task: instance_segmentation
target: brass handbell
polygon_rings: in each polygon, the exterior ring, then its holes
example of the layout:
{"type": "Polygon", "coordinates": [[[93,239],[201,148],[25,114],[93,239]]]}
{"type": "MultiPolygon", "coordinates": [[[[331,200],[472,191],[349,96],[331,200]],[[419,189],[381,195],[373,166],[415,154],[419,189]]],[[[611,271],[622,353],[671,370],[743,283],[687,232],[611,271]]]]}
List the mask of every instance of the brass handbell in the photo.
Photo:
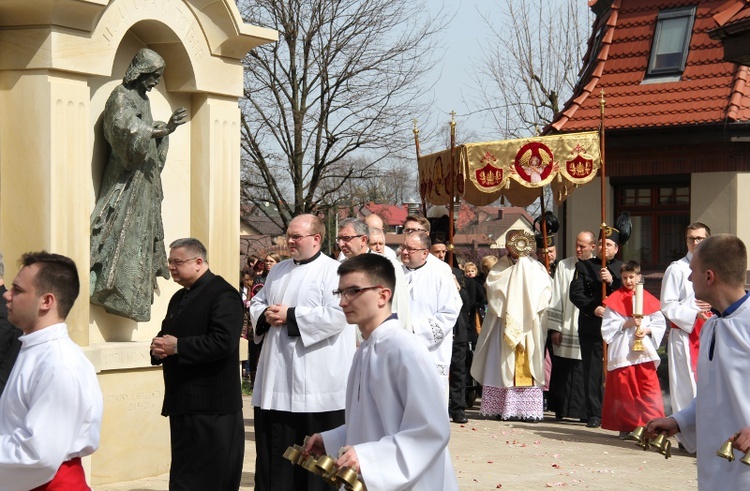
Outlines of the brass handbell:
{"type": "Polygon", "coordinates": [[[303,448],[298,445],[295,445],[288,447],[286,451],[284,452],[283,457],[290,461],[293,464],[300,464],[301,462],[303,452],[303,448]]]}
{"type": "Polygon", "coordinates": [[[750,452],[747,452],[739,461],[746,465],[750,465],[750,452]]]}
{"type": "Polygon", "coordinates": [[[651,441],[651,445],[655,447],[655,449],[665,456],[665,460],[671,457],[671,443],[663,433],[651,441]]]}
{"type": "Polygon", "coordinates": [[[731,440],[727,440],[719,449],[716,454],[718,456],[726,459],[731,463],[734,459],[733,449],[731,440]]]}
{"type": "Polygon", "coordinates": [[[628,439],[635,440],[637,445],[644,449],[644,450],[648,450],[650,447],[649,441],[645,437],[645,428],[642,426],[637,428],[628,435],[628,439]]]}

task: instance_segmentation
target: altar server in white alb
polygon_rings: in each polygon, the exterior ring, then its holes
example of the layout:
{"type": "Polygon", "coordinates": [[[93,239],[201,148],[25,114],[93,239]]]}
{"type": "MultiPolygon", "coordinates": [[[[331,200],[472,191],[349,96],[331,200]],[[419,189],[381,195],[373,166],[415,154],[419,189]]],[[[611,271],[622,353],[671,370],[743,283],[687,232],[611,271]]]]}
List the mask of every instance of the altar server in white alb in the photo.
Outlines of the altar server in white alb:
{"type": "Polygon", "coordinates": [[[697,222],[687,226],[686,233],[687,256],[671,263],[664,274],[660,299],[662,312],[669,321],[668,350],[669,384],[672,408],[677,411],[689,406],[696,393],[696,369],[701,327],[710,315],[710,305],[702,300],[696,299],[692,284],[688,278],[690,271],[689,265],[696,246],[710,234],[710,229],[704,224],[697,222]]]}
{"type": "Polygon", "coordinates": [[[416,232],[406,235],[401,251],[402,264],[410,300],[411,325],[416,336],[428,349],[432,355],[444,392],[447,412],[449,368],[451,360],[453,343],[453,328],[456,323],[462,304],[456,281],[449,266],[430,254],[431,241],[428,234],[421,232],[416,232]]]}
{"type": "MultiPolygon", "coordinates": [[[[718,234],[707,238],[695,248],[690,265],[690,276],[696,297],[708,302],[716,315],[707,320],[702,329],[698,366],[697,395],[688,406],[670,417],[654,419],[648,423],[646,429],[649,436],[664,432],[669,435],[680,434],[682,443],[688,451],[697,451],[698,486],[700,490],[750,490],[750,467],[739,462],[728,462],[715,454],[727,439],[732,439],[734,448],[743,453],[750,451],[750,395],[747,378],[750,368],[750,296],[744,289],[747,267],[747,252],[745,244],[736,236],[728,234],[718,234]]],[[[734,456],[740,458],[740,452],[734,456]]]]}
{"type": "Polygon", "coordinates": [[[82,351],[70,338],[65,320],[79,293],[79,280],[75,262],[64,256],[43,252],[23,254],[20,262],[22,267],[4,297],[7,304],[9,321],[23,331],[20,352],[0,400],[0,491],[52,490],[79,491],[89,490],[80,458],[93,453],[99,446],[103,401],[94,368],[82,351]]]}
{"type": "Polygon", "coordinates": [[[291,221],[287,230],[287,241],[292,259],[279,263],[269,272],[264,288],[251,300],[250,313],[256,342],[264,341],[259,359],[253,393],[256,457],[255,490],[299,491],[328,488],[324,482],[301,467],[292,468],[282,454],[289,446],[300,443],[306,435],[338,427],[344,423],[346,379],[356,347],[356,327],[348,324],[333,292],[338,284],[337,269],[340,263],[321,253],[321,243],[326,232],[322,220],[315,215],[299,215],[291,221]]]}
{"type": "Polygon", "coordinates": [[[344,262],[339,268],[340,280],[337,292],[348,321],[358,325],[365,339],[356,353],[348,379],[346,405],[346,424],[332,430],[315,434],[306,441],[305,451],[317,456],[324,453],[338,457],[337,466],[355,468],[369,491],[415,490],[424,491],[450,491],[459,489],[448,449],[450,430],[441,387],[432,365],[428,351],[413,335],[403,330],[391,312],[390,301],[395,282],[394,268],[387,259],[373,254],[356,256],[344,262]]]}

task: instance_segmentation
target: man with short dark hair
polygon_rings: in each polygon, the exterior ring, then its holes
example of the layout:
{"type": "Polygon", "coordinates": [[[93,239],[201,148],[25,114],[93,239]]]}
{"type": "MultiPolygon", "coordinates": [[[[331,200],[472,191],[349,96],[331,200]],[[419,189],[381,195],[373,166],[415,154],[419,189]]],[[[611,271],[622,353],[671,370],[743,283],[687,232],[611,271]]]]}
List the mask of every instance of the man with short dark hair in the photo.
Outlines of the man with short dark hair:
{"type": "Polygon", "coordinates": [[[93,453],[99,446],[103,401],[94,367],[85,356],[82,349],[70,339],[65,321],[79,293],[79,280],[76,265],[69,257],[43,252],[23,254],[21,268],[4,298],[7,303],[9,320],[24,332],[20,339],[22,347],[0,401],[0,488],[6,491],[26,491],[36,489],[89,490],[80,458],[93,453]]]}
{"type": "Polygon", "coordinates": [[[264,287],[251,301],[250,311],[256,342],[263,341],[253,394],[256,455],[255,487],[257,491],[285,491],[324,490],[329,488],[323,480],[298,466],[291,468],[283,455],[289,446],[300,443],[305,436],[338,427],[345,422],[346,379],[356,347],[355,326],[349,325],[333,291],[338,285],[337,269],[340,263],[321,253],[321,245],[326,230],[321,218],[305,213],[294,218],[287,228],[287,241],[292,259],[277,264],[269,273],[264,287]]]}
{"type": "Polygon", "coordinates": [[[448,448],[450,430],[445,412],[442,408],[443,398],[430,355],[422,344],[411,334],[404,332],[391,314],[390,300],[395,281],[394,267],[387,259],[374,254],[364,254],[349,259],[339,266],[340,281],[336,291],[348,322],[358,325],[365,339],[356,353],[349,375],[346,403],[346,423],[329,431],[314,434],[305,444],[305,450],[316,455],[327,453],[335,456],[339,451],[337,467],[351,467],[361,475],[365,484],[370,491],[403,489],[454,490],[458,488],[448,448]]]}
{"type": "Polygon", "coordinates": [[[733,442],[733,448],[745,453],[750,452],[750,399],[748,395],[746,374],[750,373],[750,296],[744,289],[747,267],[747,248],[738,237],[728,234],[717,234],[706,238],[694,250],[690,265],[690,274],[695,296],[711,305],[715,315],[709,318],[702,327],[696,396],[688,406],[670,417],[651,420],[646,426],[647,436],[665,432],[669,435],[680,434],[682,443],[689,452],[697,451],[698,485],[700,490],[731,489],[750,489],[750,467],[736,463],[729,464],[715,454],[728,438],[733,442]]]}
{"type": "Polygon", "coordinates": [[[151,343],[151,364],[163,366],[165,390],[162,415],[169,417],[171,442],[170,490],[212,489],[223,490],[237,490],[240,484],[245,444],[239,360],[239,343],[243,322],[243,306],[239,292],[228,282],[210,271],[205,246],[195,238],[185,238],[171,242],[168,263],[172,279],[183,287],[171,297],[161,329],[151,343]]]}

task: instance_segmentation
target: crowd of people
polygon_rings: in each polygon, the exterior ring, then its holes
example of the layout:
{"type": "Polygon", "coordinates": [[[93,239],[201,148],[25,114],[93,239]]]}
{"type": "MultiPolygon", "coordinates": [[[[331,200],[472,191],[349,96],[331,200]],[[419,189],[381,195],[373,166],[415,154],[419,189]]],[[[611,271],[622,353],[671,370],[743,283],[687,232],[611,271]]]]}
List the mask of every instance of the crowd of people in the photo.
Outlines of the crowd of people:
{"type": "MultiPolygon", "coordinates": [[[[699,489],[750,487],[750,468],[726,465],[713,454],[728,437],[738,451],[750,451],[750,405],[742,385],[750,348],[750,309],[744,289],[748,255],[743,241],[730,234],[711,235],[708,225],[693,223],[686,230],[687,255],[667,268],[659,300],[644,290],[639,263],[616,259],[623,238],[617,228],[577,234],[575,256],[557,261],[555,243],[518,229],[505,234],[507,254],[464,263],[423,216],[407,216],[398,253],[385,246],[382,219],[376,215],[344,220],[338,225],[336,258],[322,253],[326,227],[317,215],[299,215],[289,223],[286,238],[290,259],[271,254],[249,261],[239,290],[209,269],[207,249],[194,237],[171,242],[168,260],[170,275],[182,288],[172,296],[160,330],[150,343],[151,363],[162,366],[165,389],[162,414],[169,418],[171,450],[170,489],[239,489],[245,446],[241,375],[252,381],[256,490],[324,490],[330,485],[301,466],[291,466],[284,452],[298,444],[306,456],[332,455],[337,466],[354,470],[370,491],[400,489],[459,489],[449,452],[450,422],[466,424],[466,385],[478,381],[482,391],[480,414],[505,420],[536,422],[549,410],[558,419],[573,418],[592,428],[600,426],[623,438],[641,425],[648,436],[675,435],[688,452],[697,452],[699,489]],[[674,415],[666,417],[656,370],[661,360],[658,350],[666,335],[674,415]],[[250,342],[250,359],[238,370],[241,337],[250,342]]],[[[103,406],[102,397],[93,367],[68,335],[65,319],[79,291],[76,265],[64,256],[42,252],[23,255],[20,271],[5,294],[9,326],[3,326],[0,398],[0,489],[88,489],[80,459],[98,449],[103,406]]]]}

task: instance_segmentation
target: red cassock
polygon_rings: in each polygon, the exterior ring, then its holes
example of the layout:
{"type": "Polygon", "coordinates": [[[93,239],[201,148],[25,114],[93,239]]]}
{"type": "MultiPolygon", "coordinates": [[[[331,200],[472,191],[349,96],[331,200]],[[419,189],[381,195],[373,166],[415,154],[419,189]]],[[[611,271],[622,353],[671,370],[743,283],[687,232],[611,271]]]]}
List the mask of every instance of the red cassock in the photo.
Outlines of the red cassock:
{"type": "MultiPolygon", "coordinates": [[[[664,416],[663,399],[654,361],[648,361],[606,371],[606,386],[602,410],[602,428],[622,432],[629,432],[655,418],[664,416]]],[[[626,317],[633,317],[633,300],[634,291],[621,288],[609,296],[604,302],[607,307],[626,317]]],[[[647,316],[660,310],[659,301],[648,292],[644,290],[643,307],[643,315],[647,316]]]]}

